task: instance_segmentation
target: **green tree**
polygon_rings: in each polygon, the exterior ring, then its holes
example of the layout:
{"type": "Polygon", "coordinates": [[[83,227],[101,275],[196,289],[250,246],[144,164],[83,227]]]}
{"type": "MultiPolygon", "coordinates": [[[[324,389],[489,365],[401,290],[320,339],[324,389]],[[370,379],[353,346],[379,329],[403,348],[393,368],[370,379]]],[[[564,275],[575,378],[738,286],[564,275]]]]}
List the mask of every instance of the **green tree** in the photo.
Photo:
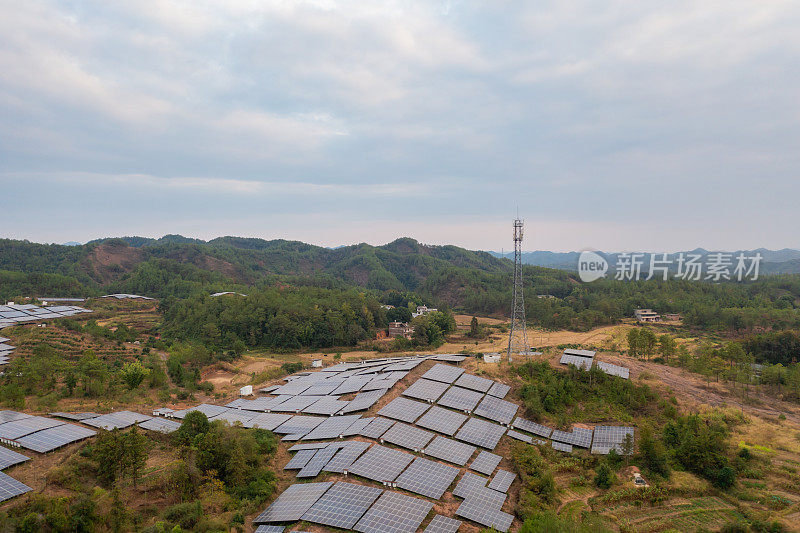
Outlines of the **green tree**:
{"type": "Polygon", "coordinates": [[[130,389],[135,389],[142,383],[149,374],[150,370],[146,368],[138,361],[134,361],[125,364],[120,372],[120,377],[130,389]]]}
{"type": "Polygon", "coordinates": [[[596,474],[594,480],[594,484],[599,488],[603,489],[607,489],[611,487],[615,481],[615,477],[610,467],[606,462],[602,462],[596,470],[596,474]]]}

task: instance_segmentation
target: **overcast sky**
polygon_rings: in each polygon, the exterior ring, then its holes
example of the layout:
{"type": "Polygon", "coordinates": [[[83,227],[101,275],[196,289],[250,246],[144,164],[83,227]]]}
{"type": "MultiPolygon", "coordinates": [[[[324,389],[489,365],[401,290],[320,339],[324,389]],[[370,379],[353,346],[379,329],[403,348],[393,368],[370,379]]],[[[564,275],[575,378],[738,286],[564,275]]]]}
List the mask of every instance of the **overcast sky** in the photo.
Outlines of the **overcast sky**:
{"type": "Polygon", "coordinates": [[[47,242],[83,241],[104,236],[181,234],[203,238],[232,235],[295,239],[331,246],[361,242],[381,244],[406,235],[424,242],[495,250],[511,248],[511,222],[518,210],[527,225],[525,249],[575,250],[580,249],[672,251],[700,246],[719,249],[800,247],[798,208],[800,185],[800,1],[613,1],[278,1],[78,1],[0,0],[0,236],[47,242]]]}

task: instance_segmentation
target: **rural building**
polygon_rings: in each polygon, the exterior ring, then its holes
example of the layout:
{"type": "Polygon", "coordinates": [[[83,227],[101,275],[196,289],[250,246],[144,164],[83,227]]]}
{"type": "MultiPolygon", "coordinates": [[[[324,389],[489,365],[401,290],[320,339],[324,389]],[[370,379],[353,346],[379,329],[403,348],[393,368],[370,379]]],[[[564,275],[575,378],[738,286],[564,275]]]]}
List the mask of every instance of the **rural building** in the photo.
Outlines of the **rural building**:
{"type": "Polygon", "coordinates": [[[484,362],[489,363],[499,363],[501,360],[501,356],[500,354],[495,352],[496,353],[485,353],[483,354],[483,358],[484,362]]]}
{"type": "Polygon", "coordinates": [[[240,390],[240,396],[249,396],[253,394],[253,386],[251,385],[246,385],[248,386],[241,387],[240,390]]]}
{"type": "Polygon", "coordinates": [[[409,326],[409,324],[403,322],[395,321],[389,323],[388,328],[388,336],[391,338],[401,337],[405,337],[410,338],[413,333],[413,328],[409,326]]]}
{"type": "Polygon", "coordinates": [[[681,318],[680,314],[674,313],[666,313],[663,315],[663,319],[669,321],[677,321],[681,320],[681,318]]]}
{"type": "Polygon", "coordinates": [[[419,316],[424,316],[430,313],[436,312],[439,310],[436,308],[429,308],[426,306],[418,306],[416,312],[411,314],[413,318],[415,318],[419,316]]]}
{"type": "Polygon", "coordinates": [[[653,323],[661,321],[661,316],[655,312],[651,309],[637,309],[633,311],[635,317],[638,322],[647,323],[653,323]]]}

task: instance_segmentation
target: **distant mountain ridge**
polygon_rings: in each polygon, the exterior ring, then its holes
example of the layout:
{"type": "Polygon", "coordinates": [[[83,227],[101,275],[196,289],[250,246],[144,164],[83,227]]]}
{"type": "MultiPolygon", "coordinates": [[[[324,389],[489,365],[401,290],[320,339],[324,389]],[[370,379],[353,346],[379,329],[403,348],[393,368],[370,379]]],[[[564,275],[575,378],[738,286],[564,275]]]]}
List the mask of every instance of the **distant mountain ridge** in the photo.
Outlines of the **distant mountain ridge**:
{"type": "MultiPolygon", "coordinates": [[[[721,251],[735,256],[742,252],[749,257],[758,253],[762,255],[761,272],[765,274],[777,274],[800,273],[800,250],[787,248],[776,250],[770,250],[762,248],[751,250],[721,251]]],[[[571,271],[576,271],[580,254],[578,251],[569,252],[534,251],[522,253],[523,263],[532,265],[571,271]]],[[[699,254],[704,258],[711,254],[719,251],[712,251],[701,248],[668,254],[669,259],[675,260],[679,253],[690,254],[699,254]]],[[[598,252],[611,263],[616,263],[621,252],[598,252]]],[[[489,251],[488,253],[495,257],[513,260],[514,252],[501,252],[489,251]]]]}

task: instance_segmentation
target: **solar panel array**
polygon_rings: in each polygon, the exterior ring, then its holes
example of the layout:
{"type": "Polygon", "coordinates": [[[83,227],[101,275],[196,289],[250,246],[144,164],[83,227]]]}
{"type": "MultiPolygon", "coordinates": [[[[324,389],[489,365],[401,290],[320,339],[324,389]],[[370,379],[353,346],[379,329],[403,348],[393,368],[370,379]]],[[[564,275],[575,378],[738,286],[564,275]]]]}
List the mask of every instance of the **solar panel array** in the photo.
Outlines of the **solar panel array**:
{"type": "Polygon", "coordinates": [[[473,470],[490,476],[500,462],[502,458],[501,456],[485,451],[481,451],[474,461],[471,464],[469,468],[473,470]]]}
{"type": "Polygon", "coordinates": [[[500,439],[505,434],[506,428],[497,424],[472,417],[462,427],[455,436],[456,439],[488,449],[493,450],[497,445],[500,439]]]}
{"type": "Polygon", "coordinates": [[[476,450],[474,446],[441,436],[438,436],[422,451],[427,455],[462,466],[466,463],[476,450]]]}
{"type": "Polygon", "coordinates": [[[459,471],[458,469],[438,462],[418,457],[409,466],[396,480],[397,487],[434,499],[440,499],[456,477],[459,471]]]}
{"type": "Polygon", "coordinates": [[[332,417],[326,419],[301,438],[304,440],[315,440],[332,439],[337,438],[341,435],[355,422],[360,419],[360,415],[348,415],[332,417]]]}
{"type": "Polygon", "coordinates": [[[423,533],[456,533],[463,522],[452,518],[437,514],[431,521],[426,528],[423,533]]]}
{"type": "Polygon", "coordinates": [[[464,369],[445,364],[439,363],[430,368],[421,378],[448,383],[453,383],[460,375],[464,373],[464,369]]]}
{"type": "Polygon", "coordinates": [[[424,379],[420,379],[415,382],[402,393],[405,396],[431,402],[436,401],[445,391],[449,386],[449,384],[442,382],[424,379]]]}
{"type": "Polygon", "coordinates": [[[434,433],[412,426],[398,422],[391,427],[388,431],[381,436],[381,440],[414,451],[418,451],[425,447],[434,437],[434,433]]]}
{"type": "Polygon", "coordinates": [[[297,452],[288,463],[284,466],[284,470],[288,470],[301,469],[312,459],[318,450],[316,449],[304,449],[297,452]]]}
{"type": "Polygon", "coordinates": [[[288,487],[269,507],[253,520],[255,524],[275,522],[283,522],[300,520],[304,513],[332,486],[333,482],[319,482],[313,483],[294,484],[288,487]]]}
{"type": "Polygon", "coordinates": [[[305,478],[316,477],[334,456],[342,446],[342,444],[334,443],[316,451],[313,457],[303,467],[297,474],[297,478],[305,478]]]}
{"type": "Polygon", "coordinates": [[[0,439],[12,440],[16,440],[24,436],[38,431],[65,424],[64,422],[37,416],[32,416],[25,418],[21,418],[1,424],[0,425],[0,439]]]}
{"type": "Polygon", "coordinates": [[[573,365],[579,368],[579,369],[588,370],[591,368],[593,361],[592,357],[586,357],[564,353],[560,360],[560,364],[569,365],[573,365]]]}
{"type": "Polygon", "coordinates": [[[479,498],[465,499],[456,511],[456,515],[476,522],[485,526],[490,527],[502,532],[506,532],[510,528],[513,521],[513,515],[507,513],[479,498]]]}
{"type": "MultiPolygon", "coordinates": [[[[82,423],[95,427],[108,430],[115,429],[122,429],[141,422],[148,420],[153,417],[129,411],[120,411],[110,413],[94,418],[82,420],[82,423]]],[[[223,412],[227,412],[226,408],[222,407],[223,412]]],[[[215,408],[220,406],[211,406],[215,408]]]]}
{"type": "Polygon", "coordinates": [[[281,533],[285,530],[285,526],[277,526],[261,525],[256,528],[254,533],[281,533]]]}
{"type": "Polygon", "coordinates": [[[471,412],[483,397],[484,393],[454,386],[447,390],[441,398],[436,402],[440,405],[467,412],[471,412]]]}
{"type": "Polygon", "coordinates": [[[633,444],[634,431],[634,427],[616,426],[596,426],[594,429],[594,436],[591,449],[591,453],[596,454],[608,454],[613,449],[619,454],[624,454],[623,445],[628,434],[631,438],[631,444],[633,444]]]}
{"type": "Polygon", "coordinates": [[[352,474],[357,475],[365,478],[380,482],[394,481],[415,457],[402,451],[378,445],[374,445],[355,461],[348,471],[352,474]]]}
{"type": "Polygon", "coordinates": [[[2,472],[0,472],[0,502],[7,500],[33,490],[33,489],[2,472]]]}
{"type": "Polygon", "coordinates": [[[515,473],[500,469],[495,475],[489,483],[487,488],[506,493],[512,484],[517,475],[515,473]]]}
{"type": "Polygon", "coordinates": [[[417,420],[416,425],[447,435],[453,436],[460,426],[467,420],[468,416],[437,406],[432,406],[422,417],[417,420]]]}
{"type": "Polygon", "coordinates": [[[279,434],[297,435],[301,436],[308,433],[324,421],[325,419],[318,417],[299,415],[295,415],[272,431],[279,434]]]}
{"type": "Polygon", "coordinates": [[[429,407],[427,404],[401,397],[397,397],[378,411],[378,415],[399,420],[405,422],[412,423],[422,415],[429,407]]]}
{"type": "Polygon", "coordinates": [[[358,393],[339,413],[342,414],[368,409],[378,401],[387,391],[387,389],[378,389],[378,390],[366,392],[363,391],[358,393]]]}
{"type": "Polygon", "coordinates": [[[549,438],[553,431],[552,428],[518,417],[513,422],[512,427],[520,430],[525,431],[544,438],[549,438]]]}
{"type": "Polygon", "coordinates": [[[93,312],[90,310],[76,306],[51,306],[41,307],[31,304],[10,304],[8,305],[0,305],[0,328],[20,324],[44,320],[69,317],[77,314],[93,312]]]}
{"type": "Polygon", "coordinates": [[[600,361],[596,361],[595,364],[596,367],[607,374],[616,376],[620,377],[624,379],[629,379],[630,371],[627,367],[620,366],[605,362],[600,361]]]}
{"type": "Polygon", "coordinates": [[[454,385],[484,393],[488,392],[494,383],[492,380],[478,376],[464,373],[455,381],[454,385]]]}
{"type": "Polygon", "coordinates": [[[395,421],[387,418],[380,417],[376,417],[366,428],[361,431],[361,435],[365,437],[377,439],[387,431],[391,426],[395,424],[395,421]]]}
{"type": "Polygon", "coordinates": [[[272,431],[285,422],[292,418],[293,415],[276,413],[263,413],[255,416],[243,424],[244,427],[249,428],[258,428],[272,431]]]}
{"type": "Polygon", "coordinates": [[[571,453],[572,451],[572,446],[571,444],[567,444],[560,442],[554,440],[554,441],[551,442],[552,447],[557,450],[562,452],[571,453]]]}
{"type": "Polygon", "coordinates": [[[30,459],[26,456],[4,447],[0,446],[0,470],[22,463],[30,459]]]}
{"type": "Polygon", "coordinates": [[[519,408],[516,404],[492,396],[486,395],[474,411],[473,414],[480,416],[505,424],[510,424],[519,408]]]}
{"type": "Polygon", "coordinates": [[[431,502],[392,491],[386,491],[375,503],[358,522],[353,529],[363,533],[405,533],[417,530],[433,506],[431,502]]]}
{"type": "Polygon", "coordinates": [[[383,493],[383,489],[343,482],[338,482],[319,498],[306,513],[302,516],[302,520],[343,529],[351,529],[366,512],[379,496],[383,493]]]}
{"type": "Polygon", "coordinates": [[[24,436],[16,440],[19,445],[28,449],[42,453],[51,451],[71,443],[76,442],[95,435],[95,431],[72,424],[64,424],[58,426],[35,432],[24,436]]]}
{"type": "Polygon", "coordinates": [[[532,443],[533,439],[532,437],[516,431],[514,430],[509,430],[507,433],[509,437],[523,442],[532,443]]]}
{"type": "Polygon", "coordinates": [[[490,389],[488,390],[487,394],[499,398],[503,398],[507,395],[511,388],[510,386],[499,382],[494,382],[490,389]]]}
{"type": "Polygon", "coordinates": [[[337,453],[332,460],[327,463],[323,469],[325,471],[339,473],[349,470],[351,466],[363,452],[370,447],[370,443],[359,441],[350,441],[343,446],[337,453]]]}

